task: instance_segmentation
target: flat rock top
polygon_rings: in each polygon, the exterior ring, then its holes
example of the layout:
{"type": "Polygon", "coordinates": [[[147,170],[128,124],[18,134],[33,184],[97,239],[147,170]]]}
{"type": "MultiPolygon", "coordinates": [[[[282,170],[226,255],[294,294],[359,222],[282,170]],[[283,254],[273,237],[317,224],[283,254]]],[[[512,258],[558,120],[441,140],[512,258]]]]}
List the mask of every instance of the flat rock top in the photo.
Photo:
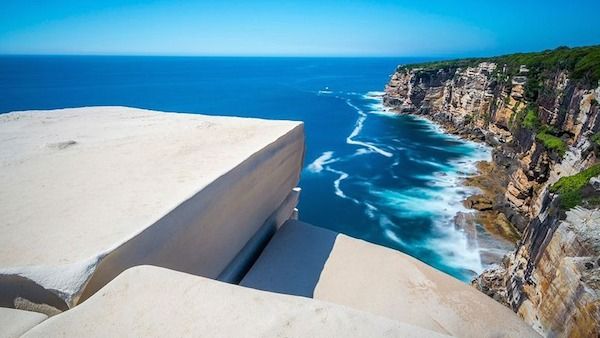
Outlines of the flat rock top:
{"type": "Polygon", "coordinates": [[[72,309],[47,320],[27,333],[24,337],[113,337],[128,336],[151,337],[179,337],[190,336],[213,337],[440,337],[445,336],[428,330],[341,306],[306,298],[259,291],[157,267],[137,266],[124,272],[89,299],[72,309]]]}
{"type": "Polygon", "coordinates": [[[17,112],[0,115],[0,234],[0,268],[37,265],[67,264],[93,257],[120,244],[156,221],[218,177],[230,170],[250,156],[301,124],[296,122],[158,112],[124,107],[89,107],[63,110],[17,112]]]}
{"type": "Polygon", "coordinates": [[[403,253],[298,221],[288,221],[279,229],[240,284],[246,286],[268,291],[307,296],[316,299],[342,305],[440,333],[458,337],[536,337],[540,336],[524,323],[515,313],[474,288],[403,253]]]}
{"type": "Polygon", "coordinates": [[[457,337],[540,337],[537,333],[509,309],[474,288],[403,253],[343,235],[339,235],[321,274],[313,298],[344,305],[457,337]]]}

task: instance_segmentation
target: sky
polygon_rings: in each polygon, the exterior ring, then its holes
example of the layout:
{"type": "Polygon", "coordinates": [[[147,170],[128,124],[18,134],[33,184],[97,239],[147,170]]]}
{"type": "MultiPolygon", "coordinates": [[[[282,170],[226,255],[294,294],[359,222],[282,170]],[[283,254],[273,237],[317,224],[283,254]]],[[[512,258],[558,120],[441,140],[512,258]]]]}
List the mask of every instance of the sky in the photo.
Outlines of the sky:
{"type": "Polygon", "coordinates": [[[576,46],[600,44],[600,0],[562,0],[530,1],[526,0],[470,1],[378,1],[356,0],[334,1],[276,1],[262,0],[228,1],[153,0],[147,1],[119,0],[0,0],[0,54],[84,54],[242,56],[412,56],[416,57],[463,56],[481,56],[541,50],[563,46],[576,46]]]}

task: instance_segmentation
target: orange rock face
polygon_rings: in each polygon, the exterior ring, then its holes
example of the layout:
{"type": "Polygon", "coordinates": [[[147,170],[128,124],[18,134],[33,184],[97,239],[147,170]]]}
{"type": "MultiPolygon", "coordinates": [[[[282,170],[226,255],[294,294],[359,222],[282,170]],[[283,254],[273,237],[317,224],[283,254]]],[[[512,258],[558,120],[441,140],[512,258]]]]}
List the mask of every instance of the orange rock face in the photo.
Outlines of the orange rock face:
{"type": "MultiPolygon", "coordinates": [[[[557,70],[541,74],[538,78],[543,89],[533,100],[528,90],[528,79],[533,71],[522,65],[516,74],[508,74],[505,67],[487,61],[470,67],[459,68],[446,65],[436,69],[399,68],[386,89],[385,104],[401,112],[422,114],[446,126],[448,130],[467,138],[484,140],[494,147],[495,166],[504,167],[507,177],[497,179],[506,183],[503,189],[496,189],[492,195],[470,197],[464,205],[489,213],[479,218],[492,233],[507,222],[524,231],[515,252],[507,255],[501,265],[482,274],[472,284],[501,303],[507,304],[543,335],[563,337],[596,337],[600,332],[600,266],[600,228],[597,209],[576,209],[565,212],[560,210],[558,197],[549,193],[548,188],[562,177],[578,173],[596,162],[597,147],[590,141],[591,136],[600,131],[600,85],[572,79],[567,71],[557,70]],[[542,125],[568,147],[564,153],[551,149],[536,137],[542,125]],[[527,108],[533,109],[538,119],[534,127],[523,123],[527,108]]],[[[473,185],[481,187],[482,178],[473,185]]]]}

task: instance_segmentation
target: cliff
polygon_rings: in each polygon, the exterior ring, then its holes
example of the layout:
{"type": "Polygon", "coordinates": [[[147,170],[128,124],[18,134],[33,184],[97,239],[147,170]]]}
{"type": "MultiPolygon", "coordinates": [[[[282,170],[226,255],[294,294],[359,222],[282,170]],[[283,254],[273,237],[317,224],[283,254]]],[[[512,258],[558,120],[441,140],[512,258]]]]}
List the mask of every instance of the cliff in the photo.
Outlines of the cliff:
{"type": "Polygon", "coordinates": [[[301,122],[169,113],[122,107],[89,107],[41,111],[17,112],[0,115],[0,138],[5,146],[0,151],[0,212],[3,216],[0,229],[0,337],[103,337],[107,336],[312,337],[536,337],[536,333],[508,309],[465,284],[401,252],[297,221],[298,183],[304,152],[304,130],[301,122]]]}
{"type": "Polygon", "coordinates": [[[301,122],[207,116],[196,114],[167,113],[123,107],[88,107],[45,111],[14,112],[0,115],[0,140],[4,146],[0,151],[0,215],[0,306],[41,312],[52,315],[76,306],[128,268],[148,264],[226,281],[240,279],[251,259],[277,228],[293,215],[299,196],[298,184],[304,151],[304,130],[301,122]]]}
{"type": "Polygon", "coordinates": [[[484,141],[494,148],[493,162],[485,171],[483,176],[471,181],[482,188],[483,194],[467,201],[467,205],[483,211],[479,218],[491,232],[510,238],[518,238],[515,251],[504,258],[503,262],[475,279],[473,284],[482,291],[510,307],[539,332],[548,336],[597,336],[600,332],[600,283],[600,223],[598,205],[600,201],[599,166],[595,165],[599,151],[600,46],[576,48],[563,47],[549,51],[509,55],[489,58],[468,59],[402,66],[398,67],[385,89],[384,104],[397,112],[425,115],[445,126],[447,130],[467,138],[484,141]]]}

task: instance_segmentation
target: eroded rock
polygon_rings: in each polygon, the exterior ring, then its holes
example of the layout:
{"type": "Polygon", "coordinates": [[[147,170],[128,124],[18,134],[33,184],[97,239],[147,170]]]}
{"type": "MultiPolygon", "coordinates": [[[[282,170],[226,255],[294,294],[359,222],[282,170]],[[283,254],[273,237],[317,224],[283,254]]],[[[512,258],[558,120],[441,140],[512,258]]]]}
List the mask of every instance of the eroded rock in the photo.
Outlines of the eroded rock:
{"type": "Polygon", "coordinates": [[[72,307],[87,298],[127,268],[142,264],[151,264],[216,279],[233,261],[239,252],[262,226],[276,227],[292,216],[299,192],[294,189],[299,179],[304,149],[303,125],[299,122],[217,117],[192,114],[163,113],[122,107],[92,107],[49,111],[8,113],[0,115],[0,166],[0,215],[0,305],[25,308],[52,314],[72,307]]]}

